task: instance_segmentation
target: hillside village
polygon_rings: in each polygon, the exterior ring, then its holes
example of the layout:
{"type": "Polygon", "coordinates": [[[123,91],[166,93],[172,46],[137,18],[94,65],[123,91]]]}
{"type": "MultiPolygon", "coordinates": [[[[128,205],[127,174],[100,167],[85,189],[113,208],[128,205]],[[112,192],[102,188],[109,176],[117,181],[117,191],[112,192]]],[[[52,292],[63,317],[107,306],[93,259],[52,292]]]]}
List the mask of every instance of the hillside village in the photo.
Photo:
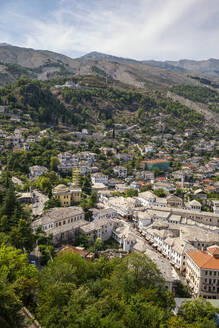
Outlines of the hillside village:
{"type": "MultiPolygon", "coordinates": [[[[81,319],[81,313],[93,304],[101,322],[105,306],[99,305],[99,300],[108,302],[116,299],[117,303],[112,305],[113,311],[124,303],[129,307],[129,297],[140,297],[131,301],[139,308],[146,298],[151,307],[141,313],[157,313],[158,309],[164,311],[161,316],[167,327],[187,327],[174,322],[187,300],[199,301],[210,300],[212,306],[219,307],[219,141],[217,121],[218,103],[218,85],[215,79],[192,76],[187,72],[167,73],[158,87],[155,81],[128,82],[108,72],[105,66],[99,65],[94,53],[84,59],[69,61],[60,57],[69,64],[49,60],[43,52],[41,66],[23,69],[17,64],[0,64],[8,69],[13,78],[13,84],[3,82],[0,92],[0,261],[8,273],[4,285],[8,283],[13,265],[8,269],[7,261],[15,263],[20,276],[12,288],[12,293],[20,295],[19,311],[40,327],[35,318],[45,327],[56,327],[56,313],[62,318],[57,327],[66,327],[66,313],[71,316],[74,310],[81,319]],[[140,276],[134,279],[133,274],[135,266],[139,268],[140,276]],[[187,105],[187,100],[194,102],[198,110],[187,105]],[[182,102],[174,100],[173,93],[183,98],[182,102]],[[59,301],[57,313],[52,305],[59,301]],[[153,297],[159,305],[153,309],[153,297]]],[[[115,62],[118,58],[103,59],[109,64],[116,66],[115,62]]],[[[129,69],[145,63],[133,63],[127,60],[129,69]]],[[[153,74],[157,73],[158,62],[152,65],[153,74]]],[[[133,321],[128,325],[125,315],[125,327],[135,327],[133,321]]],[[[91,320],[90,327],[102,326],[91,320]]],[[[85,319],[83,324],[74,327],[88,327],[85,319]]],[[[138,312],[135,307],[130,316],[138,312]]],[[[125,59],[118,63],[125,66],[125,59]]],[[[140,319],[137,327],[143,327],[140,319]]]]}
{"type": "MultiPolygon", "coordinates": [[[[211,299],[219,299],[219,188],[219,145],[218,138],[213,136],[211,127],[206,123],[202,130],[197,127],[184,129],[180,131],[165,127],[165,116],[161,113],[154,119],[157,123],[152,131],[147,134],[140,124],[121,123],[110,125],[100,123],[95,128],[90,125],[79,130],[60,125],[56,128],[48,126],[43,129],[35,125],[28,114],[21,116],[11,111],[11,106],[0,105],[1,117],[0,142],[1,152],[1,177],[9,172],[15,188],[18,201],[31,211],[32,222],[31,227],[34,234],[41,229],[48,237],[52,235],[52,244],[55,250],[59,250],[67,245],[89,247],[100,239],[104,243],[113,239],[121,253],[140,252],[148,255],[159,267],[169,290],[174,292],[179,281],[188,286],[193,296],[211,299]]],[[[40,253],[36,246],[30,257],[37,266],[40,262],[40,253]]],[[[59,89],[79,88],[68,80],[63,86],[55,86],[59,89]]]]}

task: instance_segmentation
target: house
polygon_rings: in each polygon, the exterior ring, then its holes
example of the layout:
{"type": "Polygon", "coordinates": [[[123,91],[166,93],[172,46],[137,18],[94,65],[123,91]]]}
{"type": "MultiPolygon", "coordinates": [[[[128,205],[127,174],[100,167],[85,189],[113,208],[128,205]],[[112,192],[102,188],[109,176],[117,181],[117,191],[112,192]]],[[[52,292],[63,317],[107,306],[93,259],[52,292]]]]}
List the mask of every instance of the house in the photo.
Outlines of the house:
{"type": "Polygon", "coordinates": [[[151,216],[148,212],[137,212],[137,214],[135,215],[137,219],[138,227],[140,231],[143,231],[144,228],[151,224],[152,221],[151,216]]]}
{"type": "Polygon", "coordinates": [[[178,197],[175,195],[170,195],[166,198],[167,202],[167,206],[172,207],[177,207],[182,208],[183,204],[183,200],[179,197],[178,197]]]}
{"type": "Polygon", "coordinates": [[[168,192],[175,191],[175,187],[171,184],[168,182],[157,182],[153,184],[153,190],[163,189],[164,191],[168,192]]]}
{"type": "Polygon", "coordinates": [[[96,183],[92,185],[92,189],[93,191],[97,191],[98,192],[107,190],[108,188],[105,184],[101,183],[96,183]]]}
{"type": "Polygon", "coordinates": [[[187,261],[186,280],[189,286],[192,290],[194,297],[201,297],[209,299],[219,299],[219,245],[214,245],[209,247],[208,247],[206,251],[198,251],[188,252],[186,260],[187,261]]]}
{"type": "Polygon", "coordinates": [[[219,214],[219,200],[211,200],[211,202],[212,208],[215,214],[219,214]]]}
{"type": "Polygon", "coordinates": [[[110,207],[114,209],[120,216],[127,218],[131,218],[133,215],[134,208],[138,206],[139,202],[138,199],[133,198],[129,197],[126,198],[122,197],[110,197],[107,202],[108,207],[110,207]]]}
{"type": "Polygon", "coordinates": [[[133,156],[127,153],[120,153],[115,156],[122,162],[125,162],[133,160],[133,156]]]}
{"type": "Polygon", "coordinates": [[[207,199],[207,195],[202,189],[198,189],[194,191],[194,195],[193,196],[194,198],[198,198],[204,201],[207,199]]]}
{"type": "Polygon", "coordinates": [[[136,235],[132,232],[130,230],[128,226],[127,225],[123,225],[119,227],[118,227],[113,231],[112,236],[120,245],[122,247],[123,251],[130,252],[135,244],[136,244],[136,235]]]}
{"type": "Polygon", "coordinates": [[[117,218],[118,214],[117,213],[114,209],[110,208],[106,208],[104,209],[100,209],[102,210],[95,209],[91,210],[93,214],[93,216],[92,214],[93,220],[106,219],[117,218]]]}
{"type": "Polygon", "coordinates": [[[107,185],[108,183],[108,176],[99,172],[95,173],[91,175],[91,180],[93,184],[95,184],[99,183],[107,185]]]}
{"type": "Polygon", "coordinates": [[[54,245],[58,245],[68,243],[74,241],[80,227],[87,224],[87,221],[84,220],[85,216],[83,209],[80,207],[75,207],[71,207],[63,208],[64,207],[50,209],[50,210],[38,219],[32,222],[31,226],[34,233],[35,233],[38,227],[42,227],[42,228],[46,233],[48,235],[52,234],[53,240],[54,245]]]}
{"type": "Polygon", "coordinates": [[[146,145],[144,149],[146,154],[150,152],[155,152],[155,148],[154,144],[150,144],[146,145]]]}
{"type": "Polygon", "coordinates": [[[80,160],[85,160],[89,162],[93,162],[97,161],[97,154],[92,152],[86,151],[78,153],[78,156],[80,160]]]}
{"type": "Polygon", "coordinates": [[[33,193],[31,192],[25,192],[23,193],[19,193],[18,196],[18,201],[22,203],[32,203],[33,201],[33,193]]]}
{"type": "Polygon", "coordinates": [[[67,253],[65,252],[73,253],[77,254],[83,258],[89,261],[93,260],[95,257],[95,253],[91,252],[88,251],[84,249],[84,247],[75,246],[67,245],[63,247],[58,253],[67,253]]]}
{"type": "Polygon", "coordinates": [[[95,241],[97,238],[101,238],[104,241],[108,240],[112,235],[113,230],[120,225],[120,222],[118,220],[114,219],[109,219],[106,218],[102,219],[96,220],[85,225],[80,228],[80,233],[85,235],[95,241]]]}
{"type": "Polygon", "coordinates": [[[127,168],[126,168],[122,166],[115,166],[113,169],[114,174],[118,176],[118,177],[125,178],[127,177],[127,168]]]}
{"type": "Polygon", "coordinates": [[[170,263],[168,259],[165,258],[160,254],[148,248],[147,249],[144,253],[145,254],[155,263],[163,278],[166,289],[173,293],[174,293],[180,280],[179,276],[175,269],[174,268],[170,263]]]}
{"type": "Polygon", "coordinates": [[[201,209],[202,206],[200,202],[194,199],[191,201],[190,201],[186,204],[186,208],[196,211],[199,211],[200,213],[201,209]]]}
{"type": "Polygon", "coordinates": [[[154,180],[154,173],[151,171],[144,170],[136,172],[136,178],[142,180],[149,182],[153,182],[154,180]]]}
{"type": "Polygon", "coordinates": [[[38,177],[48,172],[48,169],[46,167],[42,166],[34,165],[36,166],[29,167],[29,170],[32,177],[38,177]]]}
{"type": "Polygon", "coordinates": [[[141,202],[143,206],[149,206],[153,205],[156,201],[156,197],[153,193],[149,191],[147,191],[139,193],[138,198],[140,202],[141,202]]]}
{"type": "Polygon", "coordinates": [[[10,110],[10,108],[6,106],[0,106],[0,114],[5,114],[9,112],[10,110]]]}

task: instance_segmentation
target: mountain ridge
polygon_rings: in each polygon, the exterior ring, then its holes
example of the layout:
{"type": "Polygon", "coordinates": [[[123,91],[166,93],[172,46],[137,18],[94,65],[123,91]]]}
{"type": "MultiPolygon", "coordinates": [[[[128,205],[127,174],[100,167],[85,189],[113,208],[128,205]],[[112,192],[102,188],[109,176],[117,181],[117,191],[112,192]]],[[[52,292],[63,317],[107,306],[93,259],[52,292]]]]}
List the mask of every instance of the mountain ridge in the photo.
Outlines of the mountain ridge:
{"type": "Polygon", "coordinates": [[[3,85],[13,83],[18,79],[24,77],[41,80],[53,79],[61,76],[70,78],[76,75],[91,75],[102,74],[102,76],[108,76],[115,80],[141,88],[148,90],[166,90],[174,84],[179,84],[200,85],[198,79],[191,78],[191,74],[199,77],[208,77],[219,83],[219,60],[212,58],[203,62],[186,60],[161,62],[152,60],[146,61],[140,61],[133,59],[118,57],[94,51],[77,58],[71,58],[65,55],[51,51],[45,50],[37,50],[30,48],[24,48],[17,46],[10,45],[6,43],[0,43],[0,85],[5,86],[3,85]]]}

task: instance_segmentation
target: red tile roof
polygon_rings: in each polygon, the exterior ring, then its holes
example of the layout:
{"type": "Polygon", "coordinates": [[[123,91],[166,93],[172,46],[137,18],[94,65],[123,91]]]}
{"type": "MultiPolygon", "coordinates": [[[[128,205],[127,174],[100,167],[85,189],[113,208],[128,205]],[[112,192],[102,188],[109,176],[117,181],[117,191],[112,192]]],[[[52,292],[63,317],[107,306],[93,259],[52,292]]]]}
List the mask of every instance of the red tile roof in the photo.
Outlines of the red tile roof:
{"type": "Polygon", "coordinates": [[[214,181],[210,179],[205,179],[201,182],[205,183],[209,184],[207,183],[212,183],[214,181]]]}
{"type": "Polygon", "coordinates": [[[199,268],[215,270],[219,270],[219,258],[215,258],[215,257],[203,251],[200,251],[196,252],[189,252],[188,254],[191,259],[199,266],[199,268]]]}
{"type": "Polygon", "coordinates": [[[219,247],[215,246],[212,246],[208,247],[208,252],[212,254],[213,255],[219,255],[219,247]]]}
{"type": "Polygon", "coordinates": [[[156,180],[161,181],[166,181],[168,179],[165,177],[157,177],[156,180]]]}

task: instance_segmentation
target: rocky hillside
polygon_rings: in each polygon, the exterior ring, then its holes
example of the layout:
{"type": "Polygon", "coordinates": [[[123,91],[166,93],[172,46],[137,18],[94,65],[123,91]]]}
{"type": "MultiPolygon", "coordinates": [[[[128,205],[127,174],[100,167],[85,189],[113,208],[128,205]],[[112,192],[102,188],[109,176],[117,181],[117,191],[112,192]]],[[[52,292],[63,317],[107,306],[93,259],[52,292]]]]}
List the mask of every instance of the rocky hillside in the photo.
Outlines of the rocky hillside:
{"type": "Polygon", "coordinates": [[[194,60],[187,60],[187,59],[176,61],[142,61],[146,64],[161,68],[166,69],[174,70],[184,72],[194,72],[208,76],[212,78],[214,78],[218,79],[219,77],[219,59],[218,59],[210,58],[212,59],[196,61],[194,60]]]}
{"type": "Polygon", "coordinates": [[[93,52],[77,59],[72,59],[66,56],[49,51],[40,50],[36,50],[12,46],[7,44],[0,44],[0,85],[4,85],[9,83],[13,83],[17,78],[25,77],[43,80],[56,78],[61,76],[66,77],[71,77],[75,75],[87,75],[87,74],[107,76],[115,80],[135,86],[140,88],[152,90],[166,90],[171,86],[175,84],[180,84],[199,85],[200,81],[191,77],[187,70],[180,68],[174,64],[155,64],[158,62],[144,62],[128,59],[102,54],[97,52],[93,52]]]}

